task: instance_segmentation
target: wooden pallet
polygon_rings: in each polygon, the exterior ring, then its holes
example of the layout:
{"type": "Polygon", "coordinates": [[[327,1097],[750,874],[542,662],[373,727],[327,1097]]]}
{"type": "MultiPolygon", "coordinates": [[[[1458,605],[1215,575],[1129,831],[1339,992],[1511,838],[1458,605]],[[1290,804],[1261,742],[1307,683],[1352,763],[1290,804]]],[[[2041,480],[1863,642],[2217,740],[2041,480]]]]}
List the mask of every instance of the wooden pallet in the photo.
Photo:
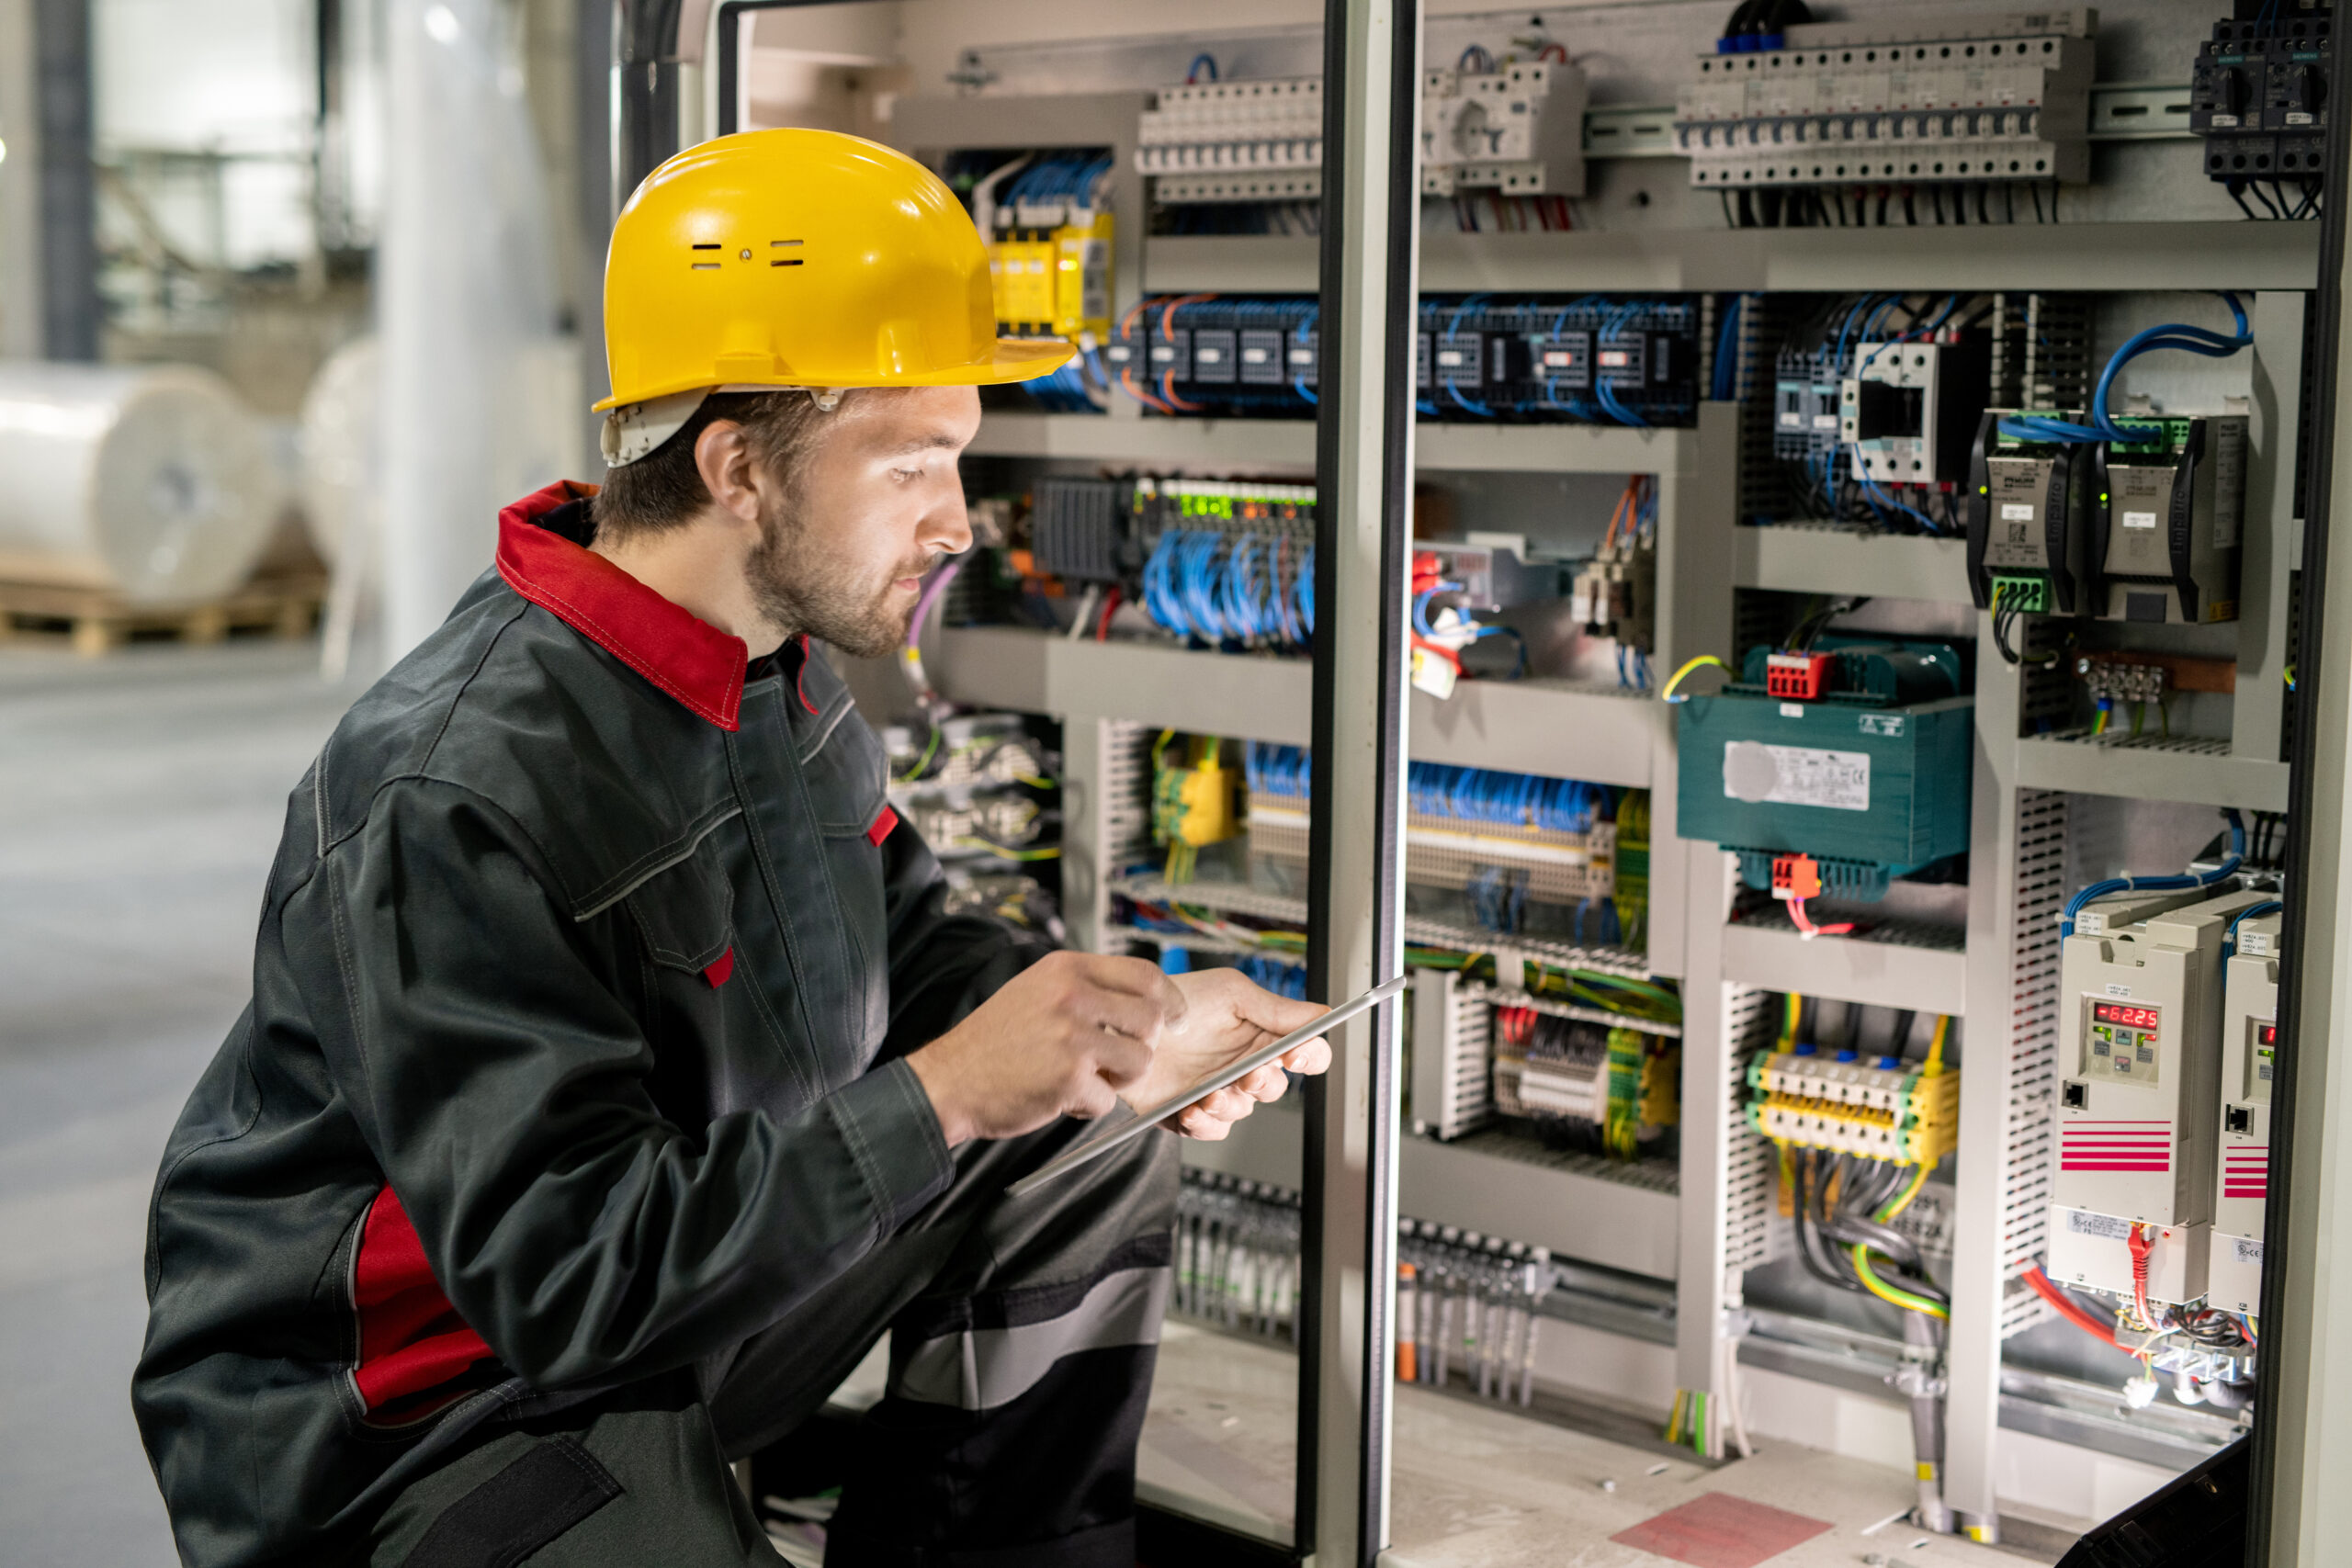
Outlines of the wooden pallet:
{"type": "Polygon", "coordinates": [[[326,591],[325,578],[313,574],[258,579],[232,593],[210,600],[156,604],[133,604],[113,590],[0,581],[0,642],[19,639],[67,640],[78,655],[99,658],[136,637],[159,637],[193,644],[217,643],[237,631],[255,631],[284,639],[307,636],[314,626],[326,591]]]}

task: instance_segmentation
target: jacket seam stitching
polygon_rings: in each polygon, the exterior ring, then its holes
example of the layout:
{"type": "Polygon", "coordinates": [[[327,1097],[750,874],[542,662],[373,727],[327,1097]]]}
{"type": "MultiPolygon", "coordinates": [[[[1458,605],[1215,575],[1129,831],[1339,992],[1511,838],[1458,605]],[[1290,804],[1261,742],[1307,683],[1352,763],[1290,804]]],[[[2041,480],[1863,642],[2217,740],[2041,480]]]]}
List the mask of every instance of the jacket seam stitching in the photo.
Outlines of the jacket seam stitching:
{"type": "MultiPolygon", "coordinates": [[[[607,878],[594,892],[601,893],[615,883],[634,876],[626,885],[572,915],[575,923],[592,919],[629,897],[655,877],[693,857],[703,842],[716,829],[744,812],[740,800],[725,803],[726,808],[696,827],[692,828],[683,841],[675,840],[640,857],[638,862],[607,878]],[[666,854],[660,863],[646,866],[646,861],[666,854]]],[[[582,895],[583,903],[591,895],[582,895]]]]}
{"type": "MultiPolygon", "coordinates": [[[[819,1037],[814,1018],[808,1012],[809,986],[794,919],[777,887],[766,838],[757,813],[744,810],[742,816],[764,894],[768,899],[793,981],[792,1005],[800,1017],[804,1038],[812,1042],[819,1037]]],[[[739,808],[745,789],[734,741],[730,739],[726,750],[731,784],[739,808]]],[[[808,1087],[808,1074],[798,1060],[800,1053],[791,1050],[789,1036],[786,1036],[786,1055],[805,1089],[808,1087]]]]}

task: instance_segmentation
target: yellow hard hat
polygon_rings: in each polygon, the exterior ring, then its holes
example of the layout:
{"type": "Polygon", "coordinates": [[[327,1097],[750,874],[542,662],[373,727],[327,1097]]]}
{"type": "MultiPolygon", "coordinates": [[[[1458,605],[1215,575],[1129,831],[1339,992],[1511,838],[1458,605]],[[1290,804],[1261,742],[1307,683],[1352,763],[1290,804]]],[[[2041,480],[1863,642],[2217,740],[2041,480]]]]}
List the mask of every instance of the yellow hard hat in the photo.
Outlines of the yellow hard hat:
{"type": "Polygon", "coordinates": [[[605,289],[605,336],[612,395],[594,406],[604,411],[716,389],[971,385],[1022,381],[1052,373],[1075,349],[1063,339],[999,339],[986,250],[969,217],[943,181],[903,153],[864,139],[821,130],[781,129],[723,136],[677,153],[647,176],[617,217],[610,240],[605,289]]]}

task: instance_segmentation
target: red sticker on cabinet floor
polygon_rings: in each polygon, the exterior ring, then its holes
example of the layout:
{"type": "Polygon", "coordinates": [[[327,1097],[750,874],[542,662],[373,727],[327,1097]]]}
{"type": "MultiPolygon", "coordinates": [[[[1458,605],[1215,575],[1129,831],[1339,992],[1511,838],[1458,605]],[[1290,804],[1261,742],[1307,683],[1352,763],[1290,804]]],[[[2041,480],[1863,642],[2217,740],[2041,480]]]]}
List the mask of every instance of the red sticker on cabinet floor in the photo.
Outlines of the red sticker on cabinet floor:
{"type": "Polygon", "coordinates": [[[1833,1529],[1830,1524],[1722,1493],[1709,1493],[1611,1536],[1609,1540],[1699,1568],[1755,1568],[1781,1552],[1833,1529]]]}

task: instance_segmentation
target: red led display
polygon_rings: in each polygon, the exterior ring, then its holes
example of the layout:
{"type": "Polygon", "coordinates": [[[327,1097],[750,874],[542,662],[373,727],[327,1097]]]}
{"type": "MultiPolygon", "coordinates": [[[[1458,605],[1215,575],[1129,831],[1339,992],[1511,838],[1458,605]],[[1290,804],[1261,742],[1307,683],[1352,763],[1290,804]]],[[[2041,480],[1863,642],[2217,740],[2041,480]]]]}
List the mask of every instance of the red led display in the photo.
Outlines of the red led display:
{"type": "Polygon", "coordinates": [[[2277,1033],[2277,1027],[2275,1023],[2266,1023],[2258,1026],[2257,1034],[2257,1043],[2264,1047],[2275,1047],[2277,1033]]]}
{"type": "Polygon", "coordinates": [[[2094,1005],[2094,1020],[2098,1022],[2125,1025],[2135,1029],[2155,1031],[2159,1025],[2159,1012],[2157,1009],[2109,1002],[2100,1002],[2094,1005]]]}

